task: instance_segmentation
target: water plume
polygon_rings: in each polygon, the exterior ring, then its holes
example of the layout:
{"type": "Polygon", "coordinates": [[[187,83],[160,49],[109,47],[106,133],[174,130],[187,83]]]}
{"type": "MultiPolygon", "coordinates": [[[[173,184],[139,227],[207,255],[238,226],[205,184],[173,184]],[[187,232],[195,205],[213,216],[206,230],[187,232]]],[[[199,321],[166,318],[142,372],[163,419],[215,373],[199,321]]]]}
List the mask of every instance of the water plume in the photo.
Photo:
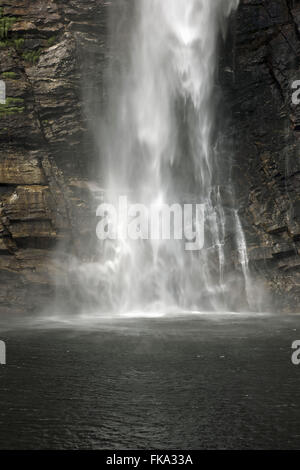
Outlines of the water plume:
{"type": "MultiPolygon", "coordinates": [[[[75,295],[82,300],[85,309],[101,312],[122,313],[170,311],[227,311],[241,308],[252,309],[252,294],[245,238],[236,206],[229,168],[222,161],[216,121],[216,76],[220,35],[225,34],[229,16],[238,6],[238,0],[136,0],[121,4],[128,13],[121,21],[118,15],[112,16],[110,34],[115,35],[110,72],[107,79],[108,105],[98,133],[101,152],[101,182],[105,189],[105,201],[116,204],[120,196],[126,195],[131,203],[150,205],[156,204],[196,202],[204,205],[205,246],[198,252],[187,252],[181,240],[134,240],[122,239],[99,242],[98,255],[91,263],[75,263],[72,269],[80,287],[75,295]],[[233,268],[232,252],[237,252],[236,264],[233,268]],[[239,295],[232,295],[232,290],[239,291],[239,295]]],[[[125,214],[119,214],[121,224],[125,214]]]]}

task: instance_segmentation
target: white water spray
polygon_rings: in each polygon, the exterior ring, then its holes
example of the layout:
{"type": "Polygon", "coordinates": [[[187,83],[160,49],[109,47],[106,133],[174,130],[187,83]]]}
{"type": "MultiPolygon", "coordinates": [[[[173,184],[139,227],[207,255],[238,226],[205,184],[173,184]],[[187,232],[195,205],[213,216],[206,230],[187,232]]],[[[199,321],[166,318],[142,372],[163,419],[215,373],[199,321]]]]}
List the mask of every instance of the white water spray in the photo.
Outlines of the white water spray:
{"type": "Polygon", "coordinates": [[[239,0],[130,0],[132,21],[126,25],[128,39],[125,44],[117,44],[124,55],[118,58],[118,73],[110,75],[108,111],[102,127],[100,142],[104,162],[102,166],[106,201],[117,204],[119,195],[125,195],[134,203],[157,205],[189,202],[192,200],[205,205],[205,247],[198,254],[187,252],[182,241],[132,241],[123,239],[99,245],[99,259],[75,267],[86,305],[104,312],[175,311],[198,310],[225,311],[234,307],[231,303],[232,273],[228,273],[229,260],[225,247],[226,239],[231,235],[237,245],[233,248],[239,252],[244,290],[247,291],[249,273],[246,246],[241,224],[232,197],[232,208],[224,207],[222,199],[222,186],[228,190],[229,180],[222,176],[222,163],[216,150],[214,97],[218,42],[231,12],[237,8],[239,0]]]}

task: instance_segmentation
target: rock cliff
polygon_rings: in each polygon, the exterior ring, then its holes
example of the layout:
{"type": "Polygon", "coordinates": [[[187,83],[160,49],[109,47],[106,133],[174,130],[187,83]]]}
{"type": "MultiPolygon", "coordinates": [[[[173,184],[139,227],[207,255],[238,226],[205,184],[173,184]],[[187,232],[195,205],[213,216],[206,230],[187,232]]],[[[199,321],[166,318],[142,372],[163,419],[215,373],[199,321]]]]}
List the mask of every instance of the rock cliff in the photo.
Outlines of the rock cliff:
{"type": "MultiPolygon", "coordinates": [[[[0,12],[0,79],[5,81],[7,99],[0,109],[0,312],[22,312],[38,309],[54,296],[53,276],[60,269],[53,259],[53,248],[58,247],[58,255],[62,261],[69,251],[83,256],[94,214],[89,191],[89,182],[97,150],[90,132],[93,115],[85,113],[85,103],[89,101],[100,110],[106,95],[102,83],[107,55],[107,9],[112,5],[104,0],[34,0],[3,0],[0,12]]],[[[300,157],[299,151],[300,108],[291,103],[291,83],[300,78],[300,2],[291,0],[242,0],[230,30],[232,47],[228,64],[224,68],[224,91],[232,117],[227,136],[234,142],[234,162],[233,175],[243,224],[246,230],[251,268],[263,279],[279,311],[296,311],[300,304],[300,157]]]]}
{"type": "Polygon", "coordinates": [[[63,258],[67,249],[75,252],[81,249],[79,241],[89,237],[87,220],[91,211],[88,183],[88,169],[95,153],[83,104],[87,95],[86,84],[97,87],[101,86],[105,55],[106,1],[74,0],[66,2],[58,0],[7,0],[1,3],[0,16],[0,79],[6,83],[6,104],[0,104],[0,311],[16,313],[39,308],[54,296],[53,274],[56,270],[52,254],[53,246],[60,246],[59,257],[63,258]],[[94,70],[95,62],[99,68],[94,70]]]}
{"type": "Polygon", "coordinates": [[[292,104],[292,82],[300,79],[300,2],[291,0],[242,0],[236,19],[236,43],[230,100],[233,117],[232,139],[235,144],[235,159],[234,178],[240,201],[240,211],[246,231],[250,263],[253,269],[264,279],[273,299],[273,304],[278,311],[299,311],[300,303],[300,143],[299,125],[300,107],[292,104]]]}

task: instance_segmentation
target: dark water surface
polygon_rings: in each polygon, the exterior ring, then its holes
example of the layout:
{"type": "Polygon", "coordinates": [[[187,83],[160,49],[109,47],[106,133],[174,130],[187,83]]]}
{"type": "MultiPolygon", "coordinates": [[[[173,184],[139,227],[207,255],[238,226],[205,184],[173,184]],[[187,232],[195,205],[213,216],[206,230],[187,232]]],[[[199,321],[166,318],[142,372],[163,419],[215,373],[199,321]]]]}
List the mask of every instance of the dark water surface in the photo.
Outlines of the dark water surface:
{"type": "Polygon", "coordinates": [[[300,448],[300,367],[291,363],[291,343],[300,337],[300,316],[287,317],[223,315],[191,317],[172,319],[130,319],[111,322],[107,321],[74,328],[68,325],[51,328],[20,327],[10,331],[2,327],[0,338],[7,344],[7,366],[0,366],[0,449],[7,449],[199,449],[289,449],[300,448]]]}

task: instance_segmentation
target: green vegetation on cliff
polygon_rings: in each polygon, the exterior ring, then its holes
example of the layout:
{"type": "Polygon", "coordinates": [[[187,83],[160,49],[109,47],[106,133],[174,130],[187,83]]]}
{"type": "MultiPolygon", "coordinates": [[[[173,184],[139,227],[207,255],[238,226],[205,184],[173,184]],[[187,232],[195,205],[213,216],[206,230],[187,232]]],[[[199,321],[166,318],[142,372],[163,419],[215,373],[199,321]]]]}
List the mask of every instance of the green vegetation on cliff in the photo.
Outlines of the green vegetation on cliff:
{"type": "Polygon", "coordinates": [[[39,50],[30,51],[26,51],[22,53],[22,55],[23,59],[27,61],[27,62],[31,62],[32,64],[36,64],[39,59],[40,55],[42,51],[42,49],[37,49],[39,50]]]}
{"type": "Polygon", "coordinates": [[[3,7],[0,7],[0,48],[13,48],[17,51],[22,51],[21,55],[23,59],[27,62],[34,64],[38,62],[41,52],[45,49],[52,46],[56,43],[58,38],[56,34],[52,36],[46,40],[43,40],[41,45],[43,46],[38,49],[32,50],[27,50],[25,46],[25,38],[17,35],[13,33],[12,36],[8,37],[8,34],[12,26],[19,19],[16,17],[11,17],[3,15],[3,7]]]}
{"type": "Polygon", "coordinates": [[[47,41],[47,47],[50,47],[54,45],[57,41],[57,36],[55,35],[53,36],[51,36],[47,41]]]}
{"type": "Polygon", "coordinates": [[[3,72],[1,75],[2,78],[5,79],[15,79],[17,78],[17,74],[14,72],[3,72]]]}
{"type": "MultiPolygon", "coordinates": [[[[0,48],[6,48],[13,47],[18,51],[23,49],[25,41],[24,37],[16,37],[8,38],[8,33],[12,26],[19,18],[14,17],[4,16],[2,7],[0,7],[0,48]]],[[[38,60],[41,53],[42,49],[32,50],[27,51],[25,50],[22,54],[23,59],[28,62],[35,64],[38,60]]],[[[53,35],[47,42],[47,44],[52,45],[53,41],[55,42],[55,38],[53,35]]]]}
{"type": "Polygon", "coordinates": [[[4,16],[3,13],[3,9],[4,8],[0,7],[0,38],[2,39],[7,38],[8,33],[12,26],[17,20],[17,18],[15,17],[4,16]]]}
{"type": "Polygon", "coordinates": [[[14,114],[19,113],[23,113],[25,109],[23,105],[24,105],[24,99],[22,98],[18,98],[8,97],[5,104],[0,104],[0,118],[1,118],[14,114]]]}

